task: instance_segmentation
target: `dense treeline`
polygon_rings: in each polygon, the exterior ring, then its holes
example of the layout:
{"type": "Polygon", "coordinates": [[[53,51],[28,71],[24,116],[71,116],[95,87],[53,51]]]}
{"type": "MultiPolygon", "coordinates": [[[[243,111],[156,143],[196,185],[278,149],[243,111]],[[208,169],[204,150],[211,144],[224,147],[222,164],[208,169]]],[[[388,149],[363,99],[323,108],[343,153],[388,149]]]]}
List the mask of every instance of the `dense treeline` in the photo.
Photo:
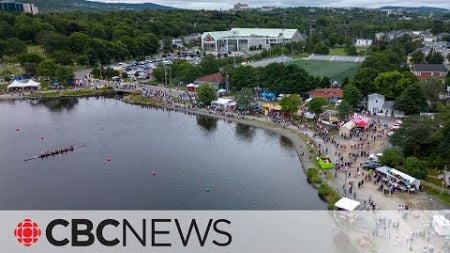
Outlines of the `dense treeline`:
{"type": "MultiPolygon", "coordinates": [[[[26,45],[42,45],[45,51],[45,55],[53,59],[58,64],[66,65],[74,63],[82,65],[94,65],[98,63],[106,64],[112,61],[119,61],[134,58],[142,58],[156,52],[159,48],[160,40],[167,37],[175,37],[192,33],[216,30],[225,30],[235,27],[282,27],[298,29],[304,34],[309,36],[304,49],[308,52],[326,52],[328,47],[347,44],[355,37],[372,38],[376,32],[397,29],[407,29],[422,30],[433,26],[433,20],[415,18],[410,21],[398,20],[398,16],[386,16],[385,12],[370,10],[348,10],[340,9],[336,10],[296,8],[274,10],[273,12],[260,12],[254,11],[234,14],[229,12],[180,10],[168,11],[141,11],[137,12],[123,11],[96,13],[72,12],[43,14],[35,16],[31,16],[23,14],[0,13],[0,56],[14,56],[26,51],[26,45]]],[[[450,31],[450,24],[437,22],[436,28],[443,31],[450,31]]],[[[438,17],[444,19],[449,17],[438,17]]]]}

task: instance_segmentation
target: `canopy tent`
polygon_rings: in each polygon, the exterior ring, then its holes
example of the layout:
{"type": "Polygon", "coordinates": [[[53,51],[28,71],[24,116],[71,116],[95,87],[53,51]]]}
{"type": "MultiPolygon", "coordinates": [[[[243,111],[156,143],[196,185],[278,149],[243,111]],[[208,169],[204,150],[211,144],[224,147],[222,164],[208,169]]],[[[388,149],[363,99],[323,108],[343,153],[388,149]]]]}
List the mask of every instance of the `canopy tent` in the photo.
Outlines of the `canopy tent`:
{"type": "Polygon", "coordinates": [[[441,236],[446,236],[450,235],[450,222],[445,216],[441,215],[433,215],[432,226],[436,233],[441,236]]]}
{"type": "Polygon", "coordinates": [[[236,101],[235,103],[232,99],[226,98],[220,98],[211,102],[212,106],[227,108],[232,107],[236,105],[236,101]]]}
{"type": "Polygon", "coordinates": [[[30,79],[25,82],[26,81],[21,81],[15,80],[9,85],[7,86],[7,90],[16,89],[27,89],[25,88],[32,89],[39,89],[41,84],[30,79]]]}
{"type": "Polygon", "coordinates": [[[339,135],[342,136],[350,137],[351,130],[357,125],[352,121],[349,121],[343,125],[339,128],[339,135]]]}
{"type": "Polygon", "coordinates": [[[260,97],[266,99],[267,101],[271,101],[274,100],[275,96],[275,94],[268,92],[264,92],[260,94],[260,97]]]}
{"type": "Polygon", "coordinates": [[[357,114],[355,113],[352,118],[351,121],[353,121],[356,125],[358,127],[364,128],[368,128],[370,124],[371,120],[371,119],[363,115],[357,114]]]}
{"type": "Polygon", "coordinates": [[[354,211],[361,203],[357,201],[347,198],[344,197],[335,203],[335,207],[342,210],[350,211],[354,211]]]}
{"type": "Polygon", "coordinates": [[[195,92],[195,91],[198,86],[199,85],[196,85],[192,83],[191,83],[187,85],[186,86],[187,90],[190,92],[195,92]]]}

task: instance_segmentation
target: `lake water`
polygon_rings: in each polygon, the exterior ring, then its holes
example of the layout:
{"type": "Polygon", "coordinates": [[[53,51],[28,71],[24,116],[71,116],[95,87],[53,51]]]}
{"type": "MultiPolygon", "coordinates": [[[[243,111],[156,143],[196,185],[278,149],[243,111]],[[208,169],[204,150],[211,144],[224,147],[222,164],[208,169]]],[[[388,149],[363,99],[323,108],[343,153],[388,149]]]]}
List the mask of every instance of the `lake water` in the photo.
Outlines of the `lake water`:
{"type": "Polygon", "coordinates": [[[216,119],[125,104],[118,99],[90,98],[42,101],[41,102],[19,101],[0,101],[0,209],[103,209],[160,210],[169,209],[238,210],[281,210],[326,209],[326,204],[319,199],[316,191],[308,183],[291,141],[270,131],[216,119]],[[39,155],[41,151],[72,144],[86,144],[87,146],[61,156],[24,162],[24,159],[39,155]]]}

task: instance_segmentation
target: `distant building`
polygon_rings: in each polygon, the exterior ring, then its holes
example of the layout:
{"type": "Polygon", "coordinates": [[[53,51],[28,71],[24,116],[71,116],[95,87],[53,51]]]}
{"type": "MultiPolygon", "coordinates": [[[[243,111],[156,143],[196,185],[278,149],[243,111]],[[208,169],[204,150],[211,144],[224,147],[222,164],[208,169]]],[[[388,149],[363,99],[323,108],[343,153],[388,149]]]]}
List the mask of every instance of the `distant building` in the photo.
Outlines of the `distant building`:
{"type": "Polygon", "coordinates": [[[357,39],[355,43],[355,46],[358,47],[370,47],[372,45],[373,41],[374,40],[368,39],[357,39]]]}
{"type": "Polygon", "coordinates": [[[273,6],[261,6],[263,7],[259,8],[260,11],[265,12],[269,12],[275,9],[277,7],[273,6]]]}
{"type": "Polygon", "coordinates": [[[39,13],[39,11],[37,7],[33,4],[29,3],[22,3],[10,1],[0,1],[0,11],[19,12],[27,13],[35,15],[39,13]]]}
{"type": "Polygon", "coordinates": [[[207,51],[224,52],[231,52],[255,50],[267,49],[275,45],[285,42],[295,42],[302,41],[303,37],[297,29],[284,29],[262,28],[234,28],[228,31],[222,31],[206,32],[202,34],[201,43],[202,49],[207,51]]]}
{"type": "Polygon", "coordinates": [[[236,3],[238,4],[234,4],[233,10],[236,12],[246,11],[250,9],[249,5],[245,3],[236,3]]]}
{"type": "Polygon", "coordinates": [[[411,70],[412,73],[420,79],[424,80],[422,79],[436,78],[440,79],[445,77],[448,71],[444,64],[415,64],[417,65],[412,65],[411,70]]]}
{"type": "Polygon", "coordinates": [[[191,33],[191,34],[183,36],[182,37],[184,43],[186,44],[190,44],[194,42],[199,41],[201,40],[201,36],[203,36],[199,33],[191,33]]]}
{"type": "Polygon", "coordinates": [[[177,48],[181,48],[184,47],[182,38],[173,38],[172,41],[172,46],[177,48]]]}
{"type": "Polygon", "coordinates": [[[331,103],[335,103],[343,97],[343,90],[339,88],[319,88],[321,89],[316,89],[309,92],[310,97],[313,98],[319,97],[327,100],[331,103]]]}

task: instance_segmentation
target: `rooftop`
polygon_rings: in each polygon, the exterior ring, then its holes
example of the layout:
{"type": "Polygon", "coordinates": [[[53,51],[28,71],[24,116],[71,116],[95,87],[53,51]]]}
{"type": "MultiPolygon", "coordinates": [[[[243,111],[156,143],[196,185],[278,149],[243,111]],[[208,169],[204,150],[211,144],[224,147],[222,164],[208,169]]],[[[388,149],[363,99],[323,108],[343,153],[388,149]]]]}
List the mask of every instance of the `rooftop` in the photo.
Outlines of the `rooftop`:
{"type": "Polygon", "coordinates": [[[412,71],[417,72],[442,72],[446,73],[448,71],[444,64],[416,64],[411,67],[412,71]]]}
{"type": "MultiPolygon", "coordinates": [[[[214,37],[216,38],[231,37],[282,37],[283,31],[283,29],[277,28],[232,28],[231,30],[227,31],[219,31],[207,32],[204,34],[210,34],[214,37]]],[[[284,29],[284,37],[286,38],[290,38],[294,36],[294,35],[297,31],[297,29],[284,29]]]]}
{"type": "Polygon", "coordinates": [[[197,78],[196,81],[202,83],[206,83],[221,84],[225,82],[225,78],[223,76],[220,72],[216,72],[218,73],[215,73],[208,75],[197,78]]]}
{"type": "Polygon", "coordinates": [[[342,98],[343,96],[343,90],[339,88],[323,88],[319,89],[316,89],[309,92],[309,94],[313,97],[319,97],[328,99],[331,98],[342,98]]]}

